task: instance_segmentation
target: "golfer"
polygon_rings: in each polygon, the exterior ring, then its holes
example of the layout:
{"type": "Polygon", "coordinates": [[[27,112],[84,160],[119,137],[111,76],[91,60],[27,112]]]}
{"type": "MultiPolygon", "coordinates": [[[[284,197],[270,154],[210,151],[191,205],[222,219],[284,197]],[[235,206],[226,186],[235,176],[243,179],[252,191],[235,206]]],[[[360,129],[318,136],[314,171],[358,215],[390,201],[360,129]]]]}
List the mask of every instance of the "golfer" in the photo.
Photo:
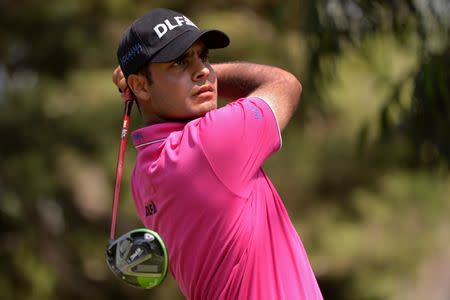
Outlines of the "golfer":
{"type": "Polygon", "coordinates": [[[137,159],[132,175],[132,193],[139,216],[145,226],[158,232],[166,243],[169,257],[169,269],[186,299],[233,299],[278,300],[323,299],[302,243],[275,188],[261,167],[266,159],[281,148],[280,132],[285,128],[299,101],[302,86],[293,75],[276,67],[238,62],[211,65],[208,59],[208,49],[225,48],[229,43],[228,35],[218,30],[200,30],[186,15],[167,9],[155,9],[140,17],[125,31],[118,49],[119,67],[113,72],[113,80],[120,90],[134,93],[145,126],[131,133],[137,152],[137,159]],[[231,101],[221,109],[216,106],[218,96],[231,101]]]}

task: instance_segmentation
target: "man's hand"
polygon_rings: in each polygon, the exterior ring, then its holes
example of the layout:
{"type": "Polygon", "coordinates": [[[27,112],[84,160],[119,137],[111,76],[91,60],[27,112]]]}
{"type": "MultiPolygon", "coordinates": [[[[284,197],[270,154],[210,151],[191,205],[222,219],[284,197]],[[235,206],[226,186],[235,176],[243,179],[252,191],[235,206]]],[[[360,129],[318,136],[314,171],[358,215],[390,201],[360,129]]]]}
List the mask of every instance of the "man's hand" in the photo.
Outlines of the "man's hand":
{"type": "Polygon", "coordinates": [[[130,96],[129,93],[128,84],[127,86],[126,80],[120,67],[119,65],[113,72],[112,76],[112,80],[115,85],[117,86],[123,100],[128,100],[130,96]]]}

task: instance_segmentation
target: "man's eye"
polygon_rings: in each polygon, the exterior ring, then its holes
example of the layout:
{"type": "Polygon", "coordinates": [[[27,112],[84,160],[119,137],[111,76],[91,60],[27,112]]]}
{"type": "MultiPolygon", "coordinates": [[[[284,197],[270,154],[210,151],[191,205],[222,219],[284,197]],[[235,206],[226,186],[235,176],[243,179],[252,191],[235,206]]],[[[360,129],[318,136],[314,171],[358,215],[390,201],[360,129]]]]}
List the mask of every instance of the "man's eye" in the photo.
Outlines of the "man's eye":
{"type": "Polygon", "coordinates": [[[173,63],[174,66],[184,66],[186,63],[186,59],[184,58],[178,58],[180,59],[176,59],[173,63]]]}
{"type": "Polygon", "coordinates": [[[200,59],[204,62],[207,62],[209,59],[209,54],[207,51],[205,52],[200,55],[200,59]]]}

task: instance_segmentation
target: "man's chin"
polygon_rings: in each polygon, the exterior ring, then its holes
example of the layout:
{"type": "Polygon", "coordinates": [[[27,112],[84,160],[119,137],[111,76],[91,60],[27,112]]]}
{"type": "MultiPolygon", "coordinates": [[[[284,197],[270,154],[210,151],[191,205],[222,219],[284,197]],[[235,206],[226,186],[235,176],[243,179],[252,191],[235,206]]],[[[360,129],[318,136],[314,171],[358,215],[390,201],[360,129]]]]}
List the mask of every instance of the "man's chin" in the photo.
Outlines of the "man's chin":
{"type": "Polygon", "coordinates": [[[212,105],[209,107],[202,107],[202,109],[199,109],[195,111],[190,114],[183,117],[175,118],[166,118],[166,121],[170,121],[187,122],[191,121],[195,119],[203,117],[209,112],[217,108],[217,105],[212,105]]]}
{"type": "Polygon", "coordinates": [[[201,114],[202,116],[206,114],[208,112],[217,108],[217,99],[211,99],[211,100],[200,103],[198,105],[196,108],[196,110],[198,110],[199,115],[201,114]]]}

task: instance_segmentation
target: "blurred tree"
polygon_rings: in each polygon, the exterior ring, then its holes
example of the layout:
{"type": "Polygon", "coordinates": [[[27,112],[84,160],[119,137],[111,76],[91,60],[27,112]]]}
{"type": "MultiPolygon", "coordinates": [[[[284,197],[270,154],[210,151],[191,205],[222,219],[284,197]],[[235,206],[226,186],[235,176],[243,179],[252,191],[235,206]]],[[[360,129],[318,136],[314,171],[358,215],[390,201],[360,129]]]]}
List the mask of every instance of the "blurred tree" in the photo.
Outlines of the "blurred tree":
{"type": "MultiPolygon", "coordinates": [[[[336,57],[342,54],[342,46],[348,42],[358,48],[365,39],[379,32],[392,32],[397,40],[404,43],[413,36],[418,39],[417,55],[418,68],[408,74],[392,89],[392,93],[385,99],[386,103],[380,113],[380,124],[375,125],[381,129],[378,133],[379,139],[384,140],[395,135],[406,136],[416,151],[411,157],[404,157],[409,165],[435,165],[444,160],[449,164],[449,123],[450,113],[449,80],[450,18],[450,4],[445,1],[364,1],[342,0],[326,0],[313,4],[307,0],[305,23],[301,25],[307,33],[310,51],[309,70],[313,78],[323,77],[322,81],[312,79],[313,94],[320,93],[324,81],[330,80],[334,73],[333,69],[324,71],[322,61],[326,56],[336,57]],[[410,80],[414,80],[414,100],[407,106],[401,105],[400,97],[410,80]],[[400,109],[403,113],[399,120],[391,120],[389,112],[400,109]]],[[[366,144],[368,131],[373,124],[363,124],[360,134],[362,144],[366,144]]]]}

